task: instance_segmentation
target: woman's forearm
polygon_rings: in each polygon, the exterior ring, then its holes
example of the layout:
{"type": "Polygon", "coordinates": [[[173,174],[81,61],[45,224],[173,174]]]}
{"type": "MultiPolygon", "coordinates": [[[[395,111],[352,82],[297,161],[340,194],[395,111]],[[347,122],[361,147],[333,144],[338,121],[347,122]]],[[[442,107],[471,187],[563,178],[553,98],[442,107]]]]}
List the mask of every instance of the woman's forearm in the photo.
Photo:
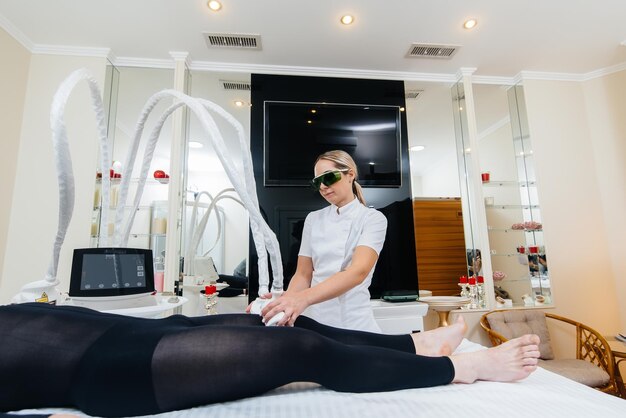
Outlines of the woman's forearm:
{"type": "Polygon", "coordinates": [[[311,279],[303,275],[296,273],[292,278],[289,284],[287,291],[291,293],[298,292],[302,291],[309,288],[311,284],[311,279]]]}
{"type": "Polygon", "coordinates": [[[326,301],[337,297],[345,293],[359,284],[364,280],[367,274],[358,274],[357,272],[346,270],[337,273],[317,285],[301,291],[300,295],[305,298],[307,305],[311,305],[326,301]]]}

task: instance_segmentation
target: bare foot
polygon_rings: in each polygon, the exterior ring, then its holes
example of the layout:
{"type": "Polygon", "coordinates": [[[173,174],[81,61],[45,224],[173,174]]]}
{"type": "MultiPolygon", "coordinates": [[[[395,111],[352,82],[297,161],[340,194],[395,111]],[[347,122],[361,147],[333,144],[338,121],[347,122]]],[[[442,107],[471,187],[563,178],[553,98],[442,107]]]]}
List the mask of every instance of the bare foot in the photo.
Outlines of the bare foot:
{"type": "Polygon", "coordinates": [[[454,366],[455,374],[453,382],[462,383],[471,383],[477,380],[484,380],[504,382],[509,382],[523,379],[536,370],[539,356],[540,355],[538,345],[540,341],[538,336],[529,334],[509,341],[499,346],[480,351],[462,354],[450,357],[454,366]]]}
{"type": "Polygon", "coordinates": [[[462,340],[467,328],[463,317],[459,315],[455,323],[446,327],[442,327],[424,332],[416,333],[411,334],[416,351],[416,354],[427,356],[450,356],[458,346],[462,340]]]}

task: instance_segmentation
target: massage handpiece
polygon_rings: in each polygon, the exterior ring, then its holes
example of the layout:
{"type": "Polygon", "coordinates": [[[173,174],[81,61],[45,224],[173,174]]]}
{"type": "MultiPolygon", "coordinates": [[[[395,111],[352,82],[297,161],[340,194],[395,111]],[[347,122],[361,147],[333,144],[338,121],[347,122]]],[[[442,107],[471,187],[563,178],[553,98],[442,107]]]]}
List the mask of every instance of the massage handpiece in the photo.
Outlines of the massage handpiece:
{"type": "MultiPolygon", "coordinates": [[[[250,313],[261,315],[261,312],[265,306],[275,300],[273,296],[271,299],[258,298],[252,303],[250,313]]],[[[284,318],[285,314],[284,312],[280,312],[275,315],[268,321],[264,324],[267,326],[275,326],[280,320],[284,318]]]]}

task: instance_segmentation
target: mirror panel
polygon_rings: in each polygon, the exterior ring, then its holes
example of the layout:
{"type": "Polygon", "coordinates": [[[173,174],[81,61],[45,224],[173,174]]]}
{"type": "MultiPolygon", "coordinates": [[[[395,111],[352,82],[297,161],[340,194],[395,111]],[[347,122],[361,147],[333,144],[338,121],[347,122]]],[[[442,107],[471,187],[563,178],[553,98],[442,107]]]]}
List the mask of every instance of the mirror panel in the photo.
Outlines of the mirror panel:
{"type": "Polygon", "coordinates": [[[478,224],[477,213],[473,198],[477,193],[476,186],[473,180],[476,175],[474,167],[470,160],[473,155],[470,143],[468,122],[466,110],[465,89],[463,82],[459,81],[451,88],[452,102],[452,109],[454,117],[456,152],[460,183],[461,199],[463,203],[464,232],[466,249],[465,258],[467,276],[482,274],[482,266],[480,236],[475,228],[478,224]]]}
{"type": "MultiPolygon", "coordinates": [[[[124,220],[128,220],[137,188],[139,172],[142,164],[147,141],[145,139],[140,143],[130,182],[129,192],[126,203],[119,201],[119,190],[121,177],[138,118],[145,103],[152,94],[164,89],[173,87],[173,70],[148,68],[110,67],[111,74],[105,87],[106,102],[109,110],[109,137],[112,155],[113,169],[120,177],[111,180],[111,198],[108,225],[100,225],[101,185],[97,178],[92,227],[92,246],[102,246],[102,233],[106,233],[108,237],[112,236],[116,210],[119,205],[124,205],[124,220]]],[[[152,248],[156,262],[160,262],[161,271],[163,261],[157,259],[163,256],[167,226],[167,212],[168,184],[154,179],[152,175],[157,169],[169,172],[172,127],[169,119],[164,125],[157,143],[146,184],[133,225],[127,246],[134,248],[152,248]]],[[[144,135],[149,135],[157,119],[170,104],[170,101],[164,100],[158,104],[145,125],[144,135]]]]}
{"type": "Polygon", "coordinates": [[[482,186],[489,233],[489,241],[494,278],[495,294],[505,299],[511,299],[513,304],[519,306],[551,303],[547,263],[533,160],[533,153],[526,122],[522,86],[474,85],[482,186]]]}
{"type": "MultiPolygon", "coordinates": [[[[549,283],[542,231],[537,225],[541,223],[532,153],[523,103],[522,86],[511,87],[474,85],[481,166],[480,173],[473,173],[465,157],[470,155],[463,83],[454,84],[409,81],[405,83],[409,147],[421,145],[424,149],[410,151],[418,269],[428,265],[429,256],[435,254],[448,260],[428,272],[419,271],[420,289],[443,295],[458,294],[458,275],[481,272],[483,266],[475,262],[481,246],[472,228],[476,212],[470,202],[476,187],[470,179],[489,172],[489,181],[482,184],[490,233],[494,270],[505,272],[507,278],[497,284],[518,304],[523,294],[542,295],[550,301],[549,283]],[[417,214],[416,204],[434,204],[439,209],[451,205],[458,209],[448,209],[457,219],[446,218],[447,228],[454,224],[454,232],[442,237],[447,243],[437,248],[419,248],[424,241],[417,214]],[[524,222],[536,228],[518,230],[511,227],[524,222]]],[[[108,106],[114,128],[110,133],[114,160],[124,162],[138,114],[149,96],[162,89],[173,87],[173,70],[139,68],[119,68],[112,71],[108,106]]],[[[236,202],[226,199],[220,201],[217,217],[212,215],[195,254],[212,256],[218,273],[230,274],[247,263],[249,234],[247,212],[236,202]]],[[[168,187],[151,177],[156,169],[168,173],[171,142],[171,122],[167,121],[162,131],[151,167],[148,181],[132,231],[128,246],[154,249],[156,258],[163,254],[165,240],[168,187]]],[[[214,196],[232,185],[198,121],[190,115],[186,129],[187,141],[203,145],[187,148],[185,169],[186,195],[180,253],[185,254],[191,234],[191,212],[195,196],[204,191],[214,196]]],[[[239,120],[249,141],[250,117],[250,74],[204,72],[199,71],[190,73],[188,93],[195,97],[206,98],[221,106],[239,120]],[[235,81],[234,88],[224,81],[235,81]]],[[[235,130],[216,115],[216,122],[236,164],[242,164],[235,130]]],[[[100,230],[109,232],[111,226],[99,226],[100,195],[94,196],[94,226],[92,230],[92,245],[99,245],[100,230]]],[[[133,176],[138,176],[145,145],[141,144],[133,176]]],[[[208,207],[210,200],[202,197],[196,225],[208,207]]],[[[120,181],[112,182],[112,209],[117,206],[116,188],[120,181]]],[[[432,218],[423,219],[430,228],[442,219],[432,218]]],[[[169,103],[160,103],[154,114],[159,116],[169,103]]],[[[129,196],[134,194],[138,182],[133,178],[129,196]]],[[[152,116],[145,127],[148,133],[154,123],[152,116]]]]}
{"type": "Polygon", "coordinates": [[[461,185],[459,179],[459,170],[455,139],[455,125],[449,83],[421,82],[411,81],[405,83],[408,132],[409,138],[414,226],[419,287],[422,292],[429,291],[436,296],[459,294],[458,277],[467,273],[463,209],[461,203],[461,185]]]}
{"type": "MultiPolygon", "coordinates": [[[[181,251],[184,255],[189,245],[190,232],[195,228],[211,202],[211,198],[205,195],[200,198],[196,226],[191,226],[191,214],[194,202],[199,193],[207,192],[215,198],[221,191],[233,187],[204,130],[197,119],[192,116],[188,122],[188,147],[186,167],[187,188],[185,211],[185,225],[181,251]]],[[[247,264],[249,231],[248,226],[248,213],[241,205],[231,199],[225,198],[217,204],[219,216],[211,215],[196,251],[196,256],[211,256],[219,274],[233,275],[236,268],[247,264]]],[[[222,107],[242,124],[245,137],[249,144],[250,108],[250,74],[240,73],[221,73],[196,71],[191,73],[190,93],[192,97],[207,99],[222,107]]],[[[239,171],[243,172],[241,152],[236,131],[230,124],[212,112],[213,116],[235,165],[239,171]]]]}

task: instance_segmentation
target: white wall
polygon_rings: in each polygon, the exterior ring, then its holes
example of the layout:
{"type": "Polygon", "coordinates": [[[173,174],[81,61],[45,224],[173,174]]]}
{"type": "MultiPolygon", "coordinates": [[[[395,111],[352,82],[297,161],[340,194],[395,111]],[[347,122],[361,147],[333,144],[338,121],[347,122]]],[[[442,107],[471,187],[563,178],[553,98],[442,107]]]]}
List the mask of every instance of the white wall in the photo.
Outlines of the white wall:
{"type": "MultiPolygon", "coordinates": [[[[585,323],[608,335],[613,334],[624,327],[625,323],[620,321],[617,296],[616,278],[611,257],[612,249],[606,230],[617,220],[606,217],[602,191],[607,189],[604,183],[606,174],[601,162],[594,159],[595,149],[605,150],[604,145],[594,144],[598,135],[596,122],[588,123],[589,115],[582,84],[575,82],[558,82],[529,80],[524,83],[531,141],[534,148],[535,167],[539,184],[539,199],[541,203],[545,242],[550,254],[550,274],[557,313],[585,323]]],[[[614,157],[615,164],[624,163],[624,154],[614,157]]],[[[615,179],[613,186],[620,183],[615,179]]],[[[607,138],[605,142],[614,142],[607,138]]]]}
{"type": "Polygon", "coordinates": [[[0,187],[2,198],[0,202],[0,267],[2,267],[7,244],[7,237],[9,226],[12,196],[14,187],[22,119],[28,76],[31,53],[0,28],[0,50],[3,56],[2,76],[0,78],[0,125],[2,129],[2,138],[0,142],[0,187]]]}
{"type": "Polygon", "coordinates": [[[590,131],[593,155],[598,180],[596,185],[600,196],[609,256],[613,275],[616,281],[616,293],[621,319],[621,332],[626,332],[626,252],[624,241],[626,234],[626,70],[583,83],[583,88],[590,131]]]}
{"type": "MultiPolygon", "coordinates": [[[[44,278],[51,256],[52,244],[56,232],[58,217],[58,193],[49,119],[51,100],[60,83],[73,71],[79,68],[87,68],[102,87],[105,77],[106,59],[98,58],[40,55],[32,55],[30,63],[21,131],[16,173],[6,251],[0,284],[0,303],[6,303],[26,283],[44,278]]],[[[58,276],[62,283],[61,288],[68,289],[72,252],[73,248],[88,247],[90,231],[97,149],[95,119],[90,110],[91,106],[86,85],[82,85],[71,96],[66,113],[66,119],[76,182],[76,203],[73,217],[61,255],[58,276]]]]}

